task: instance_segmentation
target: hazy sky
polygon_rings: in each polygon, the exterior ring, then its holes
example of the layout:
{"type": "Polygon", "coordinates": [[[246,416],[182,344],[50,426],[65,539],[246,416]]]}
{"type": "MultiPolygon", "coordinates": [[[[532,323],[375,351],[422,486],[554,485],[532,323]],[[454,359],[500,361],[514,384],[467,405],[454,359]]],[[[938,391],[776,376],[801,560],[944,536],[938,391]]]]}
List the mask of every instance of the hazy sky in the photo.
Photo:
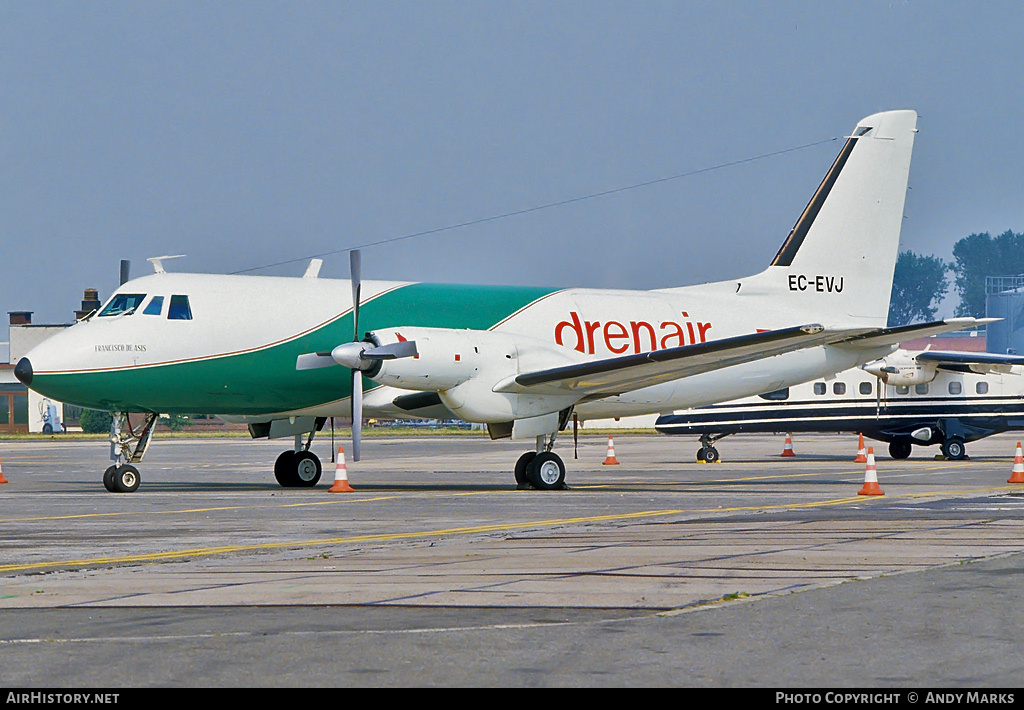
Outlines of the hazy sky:
{"type": "MultiPolygon", "coordinates": [[[[106,299],[117,285],[119,259],[131,259],[133,276],[151,272],[146,257],[185,253],[169,270],[231,272],[453,225],[748,159],[820,141],[820,145],[593,199],[369,248],[363,252],[363,278],[564,286],[655,288],[749,275],[767,266],[830,164],[857,120],[880,110],[912,108],[920,113],[901,247],[950,259],[953,242],[973,232],[1024,231],[1024,2],[853,1],[849,2],[489,2],[56,2],[0,1],[0,311],[33,310],[35,322],[68,322],[88,286],[106,299]]],[[[327,256],[322,276],[347,277],[347,254],[327,256]]],[[[302,274],[305,261],[255,273],[302,274]]]]}

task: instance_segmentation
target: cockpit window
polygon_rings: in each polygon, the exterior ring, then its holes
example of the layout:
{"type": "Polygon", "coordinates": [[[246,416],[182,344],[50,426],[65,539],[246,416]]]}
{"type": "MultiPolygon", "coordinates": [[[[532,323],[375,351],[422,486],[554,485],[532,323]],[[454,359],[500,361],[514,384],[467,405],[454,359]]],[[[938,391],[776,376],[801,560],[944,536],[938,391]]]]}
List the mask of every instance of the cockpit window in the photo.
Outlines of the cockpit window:
{"type": "Polygon", "coordinates": [[[136,310],[145,298],[145,294],[115,294],[99,314],[100,317],[113,316],[124,314],[130,314],[136,310]]]}
{"type": "Polygon", "coordinates": [[[162,296],[154,296],[143,312],[146,315],[154,315],[158,316],[161,314],[164,297],[162,296]]]}
{"type": "Polygon", "coordinates": [[[192,315],[187,295],[171,295],[167,319],[171,319],[192,320],[192,315]]]}

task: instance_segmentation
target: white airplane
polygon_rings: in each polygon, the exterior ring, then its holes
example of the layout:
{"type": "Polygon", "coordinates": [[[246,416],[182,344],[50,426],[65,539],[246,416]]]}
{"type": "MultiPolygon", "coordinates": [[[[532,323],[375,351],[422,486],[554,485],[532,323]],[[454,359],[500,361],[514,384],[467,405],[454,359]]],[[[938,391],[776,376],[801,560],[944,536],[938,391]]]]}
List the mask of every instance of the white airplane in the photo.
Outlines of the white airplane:
{"type": "Polygon", "coordinates": [[[655,426],[660,433],[674,435],[699,435],[701,444],[696,460],[707,462],[720,460],[713,443],[733,433],[814,432],[858,432],[869,438],[889,443],[889,454],[896,460],[910,457],[913,446],[939,445],[944,456],[956,461],[967,457],[965,443],[1006,431],[1024,429],[1024,356],[968,352],[910,351],[900,349],[879,360],[841,372],[836,376],[729,402],[673,412],[659,417],[655,426]]]}
{"type": "Polygon", "coordinates": [[[527,439],[537,444],[514,465],[517,483],[543,489],[564,488],[565,466],[552,449],[557,435],[575,415],[580,420],[670,411],[783,388],[884,357],[899,340],[967,327],[977,321],[962,319],[891,329],[885,327],[916,125],[915,111],[877,113],[859,122],[769,267],[757,275],[717,283],[648,291],[438,285],[360,280],[359,252],[351,252],[351,281],[316,278],[320,262],[314,259],[303,278],[166,273],[159,258],[154,260],[155,274],[123,283],[98,313],[35,347],[14,368],[20,381],[52,399],[113,412],[111,459],[103,480],[110,491],[132,492],[140,482],[136,466],[148,447],[158,413],[206,413],[247,422],[253,437],[294,437],[294,446],[276,459],[275,476],[283,486],[314,486],[322,467],[309,445],[328,417],[352,415],[352,460],[359,460],[362,417],[442,417],[486,424],[492,438],[527,439]],[[146,413],[145,422],[133,429],[124,413],[146,413]]]}

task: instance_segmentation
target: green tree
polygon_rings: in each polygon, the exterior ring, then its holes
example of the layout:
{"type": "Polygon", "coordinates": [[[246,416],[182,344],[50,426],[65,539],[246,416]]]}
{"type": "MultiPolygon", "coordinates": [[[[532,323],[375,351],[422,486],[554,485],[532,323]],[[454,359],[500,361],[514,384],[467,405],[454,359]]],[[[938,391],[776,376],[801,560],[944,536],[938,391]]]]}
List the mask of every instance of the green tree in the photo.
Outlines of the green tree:
{"type": "Polygon", "coordinates": [[[955,316],[985,317],[985,277],[990,276],[1006,276],[1024,274],[1024,233],[1015,233],[1008,230],[994,238],[987,233],[972,234],[959,240],[953,247],[954,260],[951,268],[955,276],[954,284],[960,299],[955,316]]]}
{"type": "Polygon", "coordinates": [[[895,268],[888,319],[889,327],[934,320],[938,304],[946,292],[949,285],[947,274],[951,267],[938,257],[918,255],[909,250],[899,253],[895,268]]]}
{"type": "Polygon", "coordinates": [[[192,426],[192,422],[188,416],[180,414],[172,414],[168,416],[159,418],[159,423],[166,426],[172,431],[181,431],[186,427],[192,426]]]}
{"type": "Polygon", "coordinates": [[[110,413],[96,410],[87,409],[83,409],[80,418],[80,425],[84,433],[105,433],[110,431],[112,417],[110,413]]]}

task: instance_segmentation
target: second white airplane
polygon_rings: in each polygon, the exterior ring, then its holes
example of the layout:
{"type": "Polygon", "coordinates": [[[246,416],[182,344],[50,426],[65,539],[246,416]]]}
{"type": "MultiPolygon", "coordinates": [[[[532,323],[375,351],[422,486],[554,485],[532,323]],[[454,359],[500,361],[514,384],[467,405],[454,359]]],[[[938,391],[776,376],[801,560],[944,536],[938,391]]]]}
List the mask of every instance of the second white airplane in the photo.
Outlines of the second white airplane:
{"type": "Polygon", "coordinates": [[[757,275],[716,283],[651,291],[464,286],[360,280],[358,252],[353,252],[351,281],[316,278],[316,263],[300,278],[167,273],[157,259],[155,274],[124,283],[98,313],[39,345],[16,365],[15,374],[26,385],[52,399],[114,413],[110,465],[103,478],[109,491],[130,492],[139,486],[138,463],[148,447],[158,413],[207,413],[247,422],[253,437],[294,437],[294,445],[280,455],[273,470],[282,486],[313,486],[320,478],[322,465],[309,446],[329,417],[353,415],[353,458],[358,460],[362,417],[453,417],[486,424],[492,437],[530,440],[536,444],[514,466],[516,482],[542,489],[563,488],[566,468],[552,446],[574,414],[581,420],[671,411],[776,390],[847,369],[884,356],[901,340],[965,327],[977,321],[968,319],[885,329],[917,116],[908,110],[874,114],[859,122],[769,267],[757,275]],[[127,412],[145,413],[145,421],[132,429],[127,412]]]}

